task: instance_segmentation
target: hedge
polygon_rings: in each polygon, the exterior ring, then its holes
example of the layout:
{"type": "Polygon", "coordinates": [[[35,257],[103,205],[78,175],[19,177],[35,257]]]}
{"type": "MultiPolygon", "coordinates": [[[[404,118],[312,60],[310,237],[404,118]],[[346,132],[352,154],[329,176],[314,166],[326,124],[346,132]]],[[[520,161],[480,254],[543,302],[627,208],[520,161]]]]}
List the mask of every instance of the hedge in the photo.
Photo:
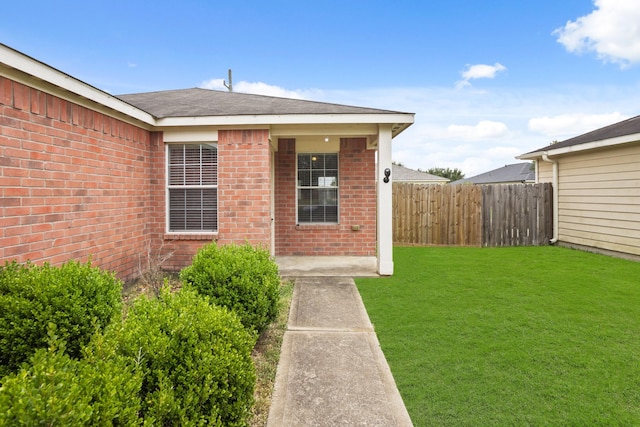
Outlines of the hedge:
{"type": "MultiPolygon", "coordinates": [[[[114,348],[106,344],[100,336],[96,336],[95,342],[86,349],[86,357],[81,360],[75,360],[65,354],[63,341],[54,336],[48,349],[38,349],[30,360],[30,364],[25,364],[19,372],[5,377],[0,392],[0,426],[68,425],[73,426],[82,425],[103,426],[120,425],[141,425],[142,420],[139,416],[140,404],[139,394],[142,384],[142,375],[129,360],[115,354],[114,348]]],[[[51,325],[50,331],[56,329],[51,325]]]]}
{"type": "Polygon", "coordinates": [[[135,361],[143,373],[143,384],[140,395],[145,422],[151,422],[155,425],[208,425],[241,426],[245,424],[253,402],[255,375],[251,352],[256,340],[242,325],[235,314],[221,307],[212,306],[202,297],[190,290],[183,289],[173,294],[165,287],[157,299],[140,298],[136,300],[123,321],[108,328],[104,339],[117,343],[118,353],[135,361]]]}
{"type": "Polygon", "coordinates": [[[122,283],[111,273],[92,267],[90,263],[83,264],[72,261],[55,268],[47,264],[39,266],[31,264],[6,263],[4,267],[0,267],[0,377],[18,370],[21,363],[27,361],[38,348],[47,348],[47,328],[50,323],[55,324],[57,336],[64,341],[67,354],[76,359],[81,356],[81,348],[88,343],[94,332],[103,330],[122,310],[122,283]]]}
{"type": "Polygon", "coordinates": [[[239,245],[219,245],[213,243],[204,246],[197,252],[193,259],[192,264],[181,271],[180,276],[185,285],[210,298],[212,303],[229,308],[236,313],[245,327],[257,334],[261,333],[275,318],[277,314],[280,281],[277,264],[272,260],[268,251],[260,247],[254,247],[249,244],[239,245]]]}

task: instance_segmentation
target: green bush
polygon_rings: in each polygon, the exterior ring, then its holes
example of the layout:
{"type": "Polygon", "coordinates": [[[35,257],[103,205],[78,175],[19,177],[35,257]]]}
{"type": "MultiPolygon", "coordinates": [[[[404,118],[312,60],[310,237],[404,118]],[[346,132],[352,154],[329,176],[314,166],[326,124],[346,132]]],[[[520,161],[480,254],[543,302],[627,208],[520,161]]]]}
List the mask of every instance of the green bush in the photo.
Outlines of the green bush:
{"type": "Polygon", "coordinates": [[[277,313],[280,280],[277,266],[266,249],[252,246],[248,244],[240,245],[219,245],[212,243],[201,248],[194,257],[192,264],[181,271],[180,278],[186,285],[195,289],[198,293],[208,296],[214,304],[224,306],[237,313],[244,326],[248,329],[260,333],[274,320],[277,313]]]}
{"type": "Polygon", "coordinates": [[[79,363],[80,367],[79,376],[83,381],[88,393],[92,395],[91,405],[93,409],[91,425],[117,425],[128,426],[141,424],[142,418],[140,418],[141,406],[140,393],[143,382],[143,373],[139,365],[138,360],[129,358],[118,354],[114,340],[108,341],[102,334],[95,334],[88,346],[83,349],[83,358],[79,363]]]}
{"type": "Polygon", "coordinates": [[[39,266],[28,263],[24,266],[13,261],[0,268],[0,377],[18,370],[20,364],[30,358],[38,348],[47,348],[47,325],[52,322],[56,327],[57,335],[66,342],[66,351],[73,358],[80,357],[81,348],[88,343],[94,332],[101,330],[112,321],[115,315],[121,313],[122,301],[122,283],[110,273],[91,267],[90,263],[83,264],[72,261],[59,267],[53,267],[47,264],[39,266]]]}
{"type": "Polygon", "coordinates": [[[140,298],[135,300],[121,324],[113,324],[107,330],[105,337],[109,342],[115,342],[119,353],[136,361],[144,375],[143,385],[141,390],[142,412],[145,421],[158,425],[213,425],[236,426],[245,425],[253,400],[255,372],[250,353],[256,341],[243,327],[235,314],[221,307],[213,306],[195,292],[185,289],[173,294],[165,287],[157,299],[140,298]]]}
{"type": "Polygon", "coordinates": [[[0,390],[0,426],[65,425],[73,426],[80,425],[140,425],[139,411],[140,407],[139,393],[142,383],[142,376],[128,360],[119,356],[97,335],[95,344],[91,345],[84,360],[74,360],[64,353],[64,341],[53,338],[51,348],[37,350],[30,360],[30,365],[25,363],[20,371],[4,378],[4,382],[0,390]]]}

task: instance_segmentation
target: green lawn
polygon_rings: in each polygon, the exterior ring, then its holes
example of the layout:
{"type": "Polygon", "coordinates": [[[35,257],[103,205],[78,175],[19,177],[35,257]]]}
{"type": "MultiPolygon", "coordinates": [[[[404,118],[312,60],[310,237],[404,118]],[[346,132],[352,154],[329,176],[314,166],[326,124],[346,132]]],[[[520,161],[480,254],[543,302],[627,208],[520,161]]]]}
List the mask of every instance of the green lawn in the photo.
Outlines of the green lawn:
{"type": "Polygon", "coordinates": [[[394,251],[395,275],[389,278],[356,279],[357,285],[407,408],[416,426],[597,426],[640,426],[640,263],[557,247],[491,248],[416,248],[396,247],[394,251]]]}

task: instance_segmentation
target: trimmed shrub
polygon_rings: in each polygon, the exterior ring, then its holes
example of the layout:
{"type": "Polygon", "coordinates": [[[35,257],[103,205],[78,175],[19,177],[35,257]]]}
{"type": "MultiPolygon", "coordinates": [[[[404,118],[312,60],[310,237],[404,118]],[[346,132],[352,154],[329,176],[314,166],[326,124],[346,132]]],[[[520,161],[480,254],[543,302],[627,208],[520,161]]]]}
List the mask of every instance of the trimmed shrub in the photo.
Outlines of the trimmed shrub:
{"type": "Polygon", "coordinates": [[[237,313],[241,321],[246,328],[259,334],[274,320],[277,313],[280,280],[277,265],[271,258],[269,253],[266,249],[249,245],[219,245],[212,243],[201,248],[194,257],[192,264],[181,271],[180,276],[185,285],[194,289],[199,293],[208,297],[214,304],[224,306],[237,313]]]}
{"type": "Polygon", "coordinates": [[[116,343],[119,353],[136,361],[144,376],[141,392],[142,412],[145,421],[157,425],[213,425],[238,426],[245,425],[253,400],[255,372],[250,353],[256,341],[243,327],[236,315],[221,307],[212,306],[202,297],[193,291],[185,289],[173,294],[165,287],[157,299],[139,298],[135,300],[122,323],[111,325],[107,330],[105,338],[116,343]]]}
{"type": "Polygon", "coordinates": [[[139,366],[138,361],[118,354],[114,340],[109,341],[101,334],[95,334],[88,346],[83,349],[83,358],[79,363],[79,368],[78,376],[83,379],[82,383],[92,398],[90,403],[93,410],[90,425],[120,425],[125,426],[138,425],[142,423],[140,415],[142,404],[140,398],[140,393],[143,382],[143,373],[139,366]]]}
{"type": "Polygon", "coordinates": [[[112,321],[115,315],[121,313],[122,303],[122,284],[113,274],[91,267],[91,263],[83,264],[72,261],[58,267],[53,267],[48,264],[38,266],[28,263],[24,266],[13,261],[0,268],[0,377],[18,370],[20,363],[28,360],[38,348],[47,348],[47,327],[49,323],[55,324],[57,335],[66,342],[66,352],[73,358],[80,358],[81,348],[88,343],[94,332],[101,330],[112,321]]]}
{"type": "Polygon", "coordinates": [[[29,425],[125,425],[129,426],[142,424],[138,414],[140,408],[139,391],[142,384],[142,378],[128,360],[119,356],[98,337],[96,343],[83,360],[74,360],[64,353],[64,342],[54,337],[50,349],[38,349],[30,360],[30,365],[25,364],[20,371],[4,378],[4,382],[0,390],[0,426],[29,425]]]}

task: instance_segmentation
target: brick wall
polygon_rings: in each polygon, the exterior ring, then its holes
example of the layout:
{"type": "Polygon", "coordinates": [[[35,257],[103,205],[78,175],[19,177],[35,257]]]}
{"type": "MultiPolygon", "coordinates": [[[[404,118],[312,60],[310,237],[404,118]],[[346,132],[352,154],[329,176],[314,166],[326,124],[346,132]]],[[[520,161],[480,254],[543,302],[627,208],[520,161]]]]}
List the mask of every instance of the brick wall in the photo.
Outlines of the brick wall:
{"type": "MultiPolygon", "coordinates": [[[[189,264],[198,248],[214,239],[211,235],[166,235],[165,151],[162,132],[152,132],[0,76],[0,264],[10,260],[44,262],[58,265],[71,259],[85,261],[90,257],[95,266],[112,271],[125,280],[134,279],[150,248],[152,258],[173,253],[163,267],[176,271],[189,264]]],[[[281,140],[276,155],[276,254],[284,255],[375,255],[376,234],[375,213],[374,151],[366,150],[365,139],[342,139],[340,150],[340,225],[296,226],[295,221],[296,163],[295,140],[281,140]]],[[[220,244],[249,242],[270,247],[271,225],[270,143],[268,130],[219,130],[218,135],[218,173],[219,233],[215,238],[220,244]]]]}
{"type": "Polygon", "coordinates": [[[269,245],[270,237],[271,207],[270,164],[270,146],[268,130],[222,130],[218,132],[219,180],[218,196],[219,200],[219,242],[226,243],[234,242],[239,243],[249,242],[253,244],[262,244],[269,245]]]}
{"type": "Polygon", "coordinates": [[[55,265],[74,259],[84,261],[91,257],[94,265],[114,271],[124,280],[136,275],[139,256],[147,242],[147,221],[150,204],[150,169],[147,161],[150,147],[150,132],[0,76],[0,264],[11,260],[41,262],[47,261],[55,265]]]}
{"type": "Polygon", "coordinates": [[[299,255],[310,256],[339,255],[376,256],[376,195],[375,172],[375,151],[366,149],[366,138],[343,138],[340,143],[339,162],[339,186],[340,202],[339,211],[340,224],[316,225],[296,225],[296,156],[294,139],[280,139],[278,151],[276,155],[276,255],[299,255]],[[351,226],[358,226],[359,230],[353,231],[351,226]]]}

